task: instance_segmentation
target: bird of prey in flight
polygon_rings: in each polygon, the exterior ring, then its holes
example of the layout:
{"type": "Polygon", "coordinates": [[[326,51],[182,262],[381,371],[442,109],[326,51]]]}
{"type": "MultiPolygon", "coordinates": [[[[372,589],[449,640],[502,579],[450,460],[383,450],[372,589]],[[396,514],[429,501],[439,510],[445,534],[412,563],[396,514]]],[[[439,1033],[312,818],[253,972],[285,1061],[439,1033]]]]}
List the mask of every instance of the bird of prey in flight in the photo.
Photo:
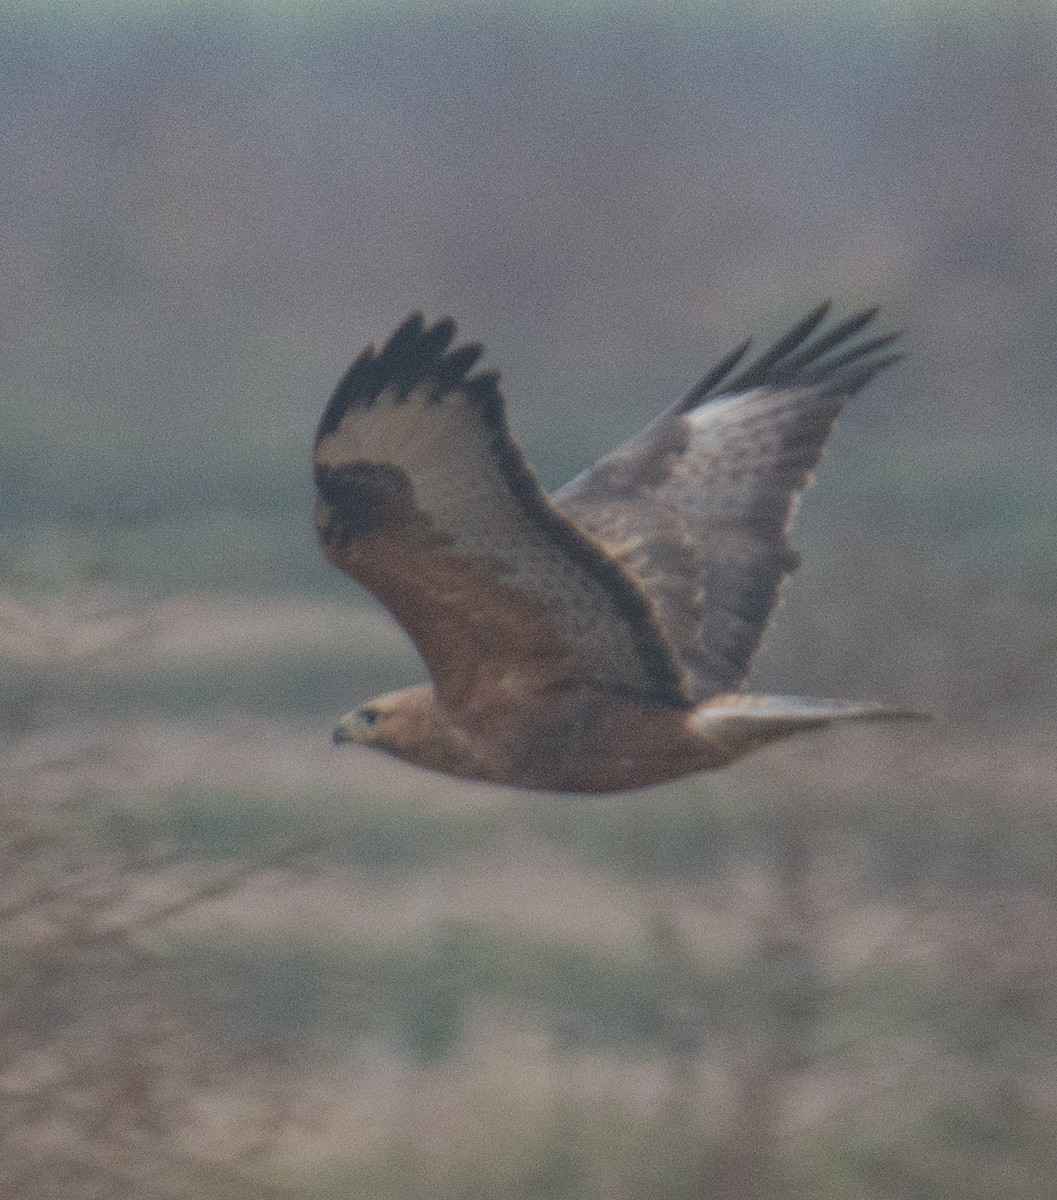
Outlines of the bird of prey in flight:
{"type": "Polygon", "coordinates": [[[879,703],[746,694],[739,691],[786,577],[799,563],[788,539],[789,519],[844,402],[899,356],[890,349],[896,335],[866,336],[875,308],[826,327],[829,305],[822,305],[756,359],[741,345],[654,422],[548,498],[508,430],[499,373],[474,368],[484,349],[477,343],[455,345],[456,324],[448,317],[429,325],[419,312],[406,319],[380,350],[368,345],[347,371],[325,409],[315,443],[316,523],[324,554],[374,595],[406,629],[432,680],[368,701],[341,718],[333,738],[375,747],[434,771],[517,787],[572,792],[605,792],[639,788],[726,764],[772,741],[836,721],[914,716],[879,703]]]}

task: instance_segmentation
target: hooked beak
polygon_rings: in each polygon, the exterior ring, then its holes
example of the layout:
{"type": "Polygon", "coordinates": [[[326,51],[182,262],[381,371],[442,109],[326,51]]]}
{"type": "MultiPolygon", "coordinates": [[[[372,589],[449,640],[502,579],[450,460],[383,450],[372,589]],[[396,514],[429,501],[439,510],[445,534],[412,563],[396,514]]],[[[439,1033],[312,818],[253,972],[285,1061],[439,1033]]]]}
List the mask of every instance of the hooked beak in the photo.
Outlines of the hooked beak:
{"type": "Polygon", "coordinates": [[[343,715],[333,730],[331,737],[334,744],[339,745],[347,743],[361,743],[365,740],[362,719],[361,721],[358,709],[343,715]]]}

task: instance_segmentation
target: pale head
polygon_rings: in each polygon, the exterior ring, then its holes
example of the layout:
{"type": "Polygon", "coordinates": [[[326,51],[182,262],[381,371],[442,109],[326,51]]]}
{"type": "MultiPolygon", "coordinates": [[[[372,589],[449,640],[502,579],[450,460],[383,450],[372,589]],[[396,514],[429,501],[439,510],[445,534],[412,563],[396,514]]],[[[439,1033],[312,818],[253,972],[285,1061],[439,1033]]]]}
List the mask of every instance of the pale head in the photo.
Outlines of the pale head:
{"type": "Polygon", "coordinates": [[[454,723],[437,701],[430,685],[416,685],[374,698],[342,716],[332,734],[335,744],[354,743],[381,750],[417,765],[454,774],[480,778],[480,757],[469,735],[454,723]]]}

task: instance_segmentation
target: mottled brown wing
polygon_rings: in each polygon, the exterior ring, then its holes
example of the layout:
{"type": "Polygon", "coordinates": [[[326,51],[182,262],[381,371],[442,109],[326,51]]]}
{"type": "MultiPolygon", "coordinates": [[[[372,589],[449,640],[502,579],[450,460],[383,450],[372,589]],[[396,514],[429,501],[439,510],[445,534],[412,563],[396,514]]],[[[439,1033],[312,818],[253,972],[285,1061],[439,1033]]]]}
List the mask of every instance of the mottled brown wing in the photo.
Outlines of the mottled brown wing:
{"type": "Polygon", "coordinates": [[[497,372],[468,373],[483,351],[475,344],[449,349],[456,325],[448,318],[426,328],[421,314],[412,315],[379,352],[369,346],[350,368],[325,410],[315,443],[316,521],[325,556],[368,588],[404,626],[423,657],[442,702],[451,708],[487,703],[569,683],[583,683],[662,705],[687,707],[678,667],[637,586],[599,549],[548,503],[509,434],[497,372]]]}
{"type": "Polygon", "coordinates": [[[826,332],[817,332],[830,308],[826,304],[809,315],[762,356],[730,377],[749,349],[746,343],[721,363],[686,398],[552,497],[557,507],[598,542],[640,583],[684,670],[684,685],[695,702],[739,688],[776,602],[781,582],[799,564],[787,533],[797,494],[806,487],[843,402],[899,356],[886,353],[896,334],[866,339],[857,337],[878,311],[857,314],[826,332]]]}

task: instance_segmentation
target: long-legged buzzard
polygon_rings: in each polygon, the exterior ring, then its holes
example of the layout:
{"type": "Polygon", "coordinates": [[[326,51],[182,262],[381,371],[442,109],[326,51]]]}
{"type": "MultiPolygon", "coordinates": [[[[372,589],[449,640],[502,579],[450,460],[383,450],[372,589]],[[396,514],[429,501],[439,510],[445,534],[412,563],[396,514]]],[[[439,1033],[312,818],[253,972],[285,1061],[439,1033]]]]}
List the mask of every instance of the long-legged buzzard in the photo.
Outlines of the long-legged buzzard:
{"type": "Polygon", "coordinates": [[[472,371],[483,350],[475,342],[451,349],[457,326],[448,317],[429,326],[417,312],[402,324],[379,352],[371,345],[354,361],[324,411],[315,445],[316,521],[325,556],[374,593],[410,634],[433,680],[367,702],[340,719],[334,740],[367,744],[439,772],[516,786],[574,792],[602,792],[636,788],[727,764],[770,741],[838,720],[913,716],[882,704],[739,693],[784,579],[799,562],[786,534],[794,507],[845,400],[896,359],[889,336],[863,336],[877,310],[864,311],[824,331],[825,304],[746,366],[748,343],[727,357],[686,396],[639,433],[548,499],[510,436],[497,371],[472,371]]]}

